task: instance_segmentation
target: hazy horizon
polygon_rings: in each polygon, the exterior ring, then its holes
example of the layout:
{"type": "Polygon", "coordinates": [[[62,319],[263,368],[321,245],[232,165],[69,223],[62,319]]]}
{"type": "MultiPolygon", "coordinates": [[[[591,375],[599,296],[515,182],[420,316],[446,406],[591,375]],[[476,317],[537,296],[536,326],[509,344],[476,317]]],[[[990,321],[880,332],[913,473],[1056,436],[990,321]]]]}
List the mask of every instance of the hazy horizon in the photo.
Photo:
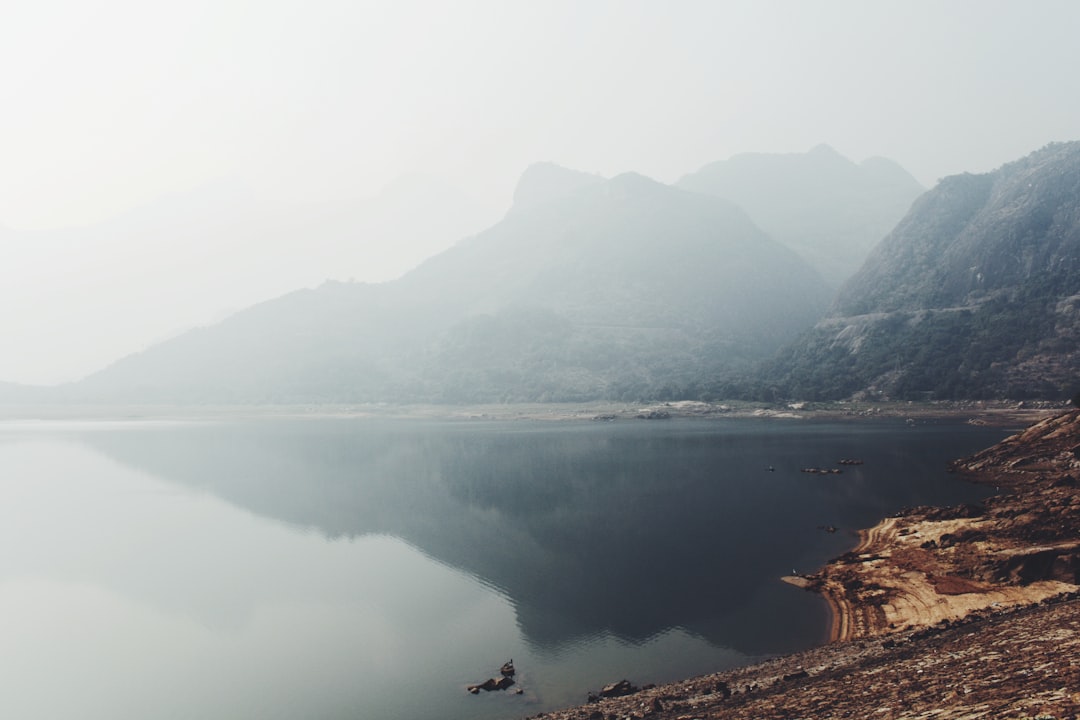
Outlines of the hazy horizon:
{"type": "Polygon", "coordinates": [[[703,166],[744,152],[802,153],[824,142],[855,162],[881,155],[897,162],[928,188],[948,174],[989,171],[1051,142],[1079,139],[1080,101],[1072,74],[1080,6],[1069,2],[828,2],[542,3],[508,2],[200,2],[160,7],[122,0],[89,3],[55,0],[0,11],[0,65],[6,112],[0,118],[0,293],[1,381],[47,384],[74,380],[148,344],[261,300],[327,279],[383,281],[498,219],[510,205],[516,180],[529,164],[543,160],[609,177],[632,170],[670,184],[703,166]]]}

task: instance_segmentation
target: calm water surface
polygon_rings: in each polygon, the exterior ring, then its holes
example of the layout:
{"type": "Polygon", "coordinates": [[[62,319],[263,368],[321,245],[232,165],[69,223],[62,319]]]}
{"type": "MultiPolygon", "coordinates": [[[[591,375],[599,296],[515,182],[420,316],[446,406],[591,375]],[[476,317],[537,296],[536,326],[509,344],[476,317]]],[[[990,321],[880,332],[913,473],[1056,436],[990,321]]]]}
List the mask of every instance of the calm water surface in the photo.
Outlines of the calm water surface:
{"type": "Polygon", "coordinates": [[[583,701],[588,690],[625,677],[639,683],[674,680],[821,643],[827,631],[823,602],[776,579],[794,570],[809,571],[853,545],[853,532],[907,505],[956,503],[985,497],[985,491],[945,474],[945,462],[994,443],[1007,432],[948,423],[908,427],[903,422],[829,423],[753,420],[586,423],[392,421],[363,419],[269,419],[195,422],[0,422],[0,717],[92,720],[302,718],[396,720],[515,718],[583,701]],[[513,657],[522,693],[466,694],[464,686],[491,676],[513,657]],[[840,457],[861,457],[866,464],[829,477],[800,473],[804,466],[832,466],[840,457]]]}

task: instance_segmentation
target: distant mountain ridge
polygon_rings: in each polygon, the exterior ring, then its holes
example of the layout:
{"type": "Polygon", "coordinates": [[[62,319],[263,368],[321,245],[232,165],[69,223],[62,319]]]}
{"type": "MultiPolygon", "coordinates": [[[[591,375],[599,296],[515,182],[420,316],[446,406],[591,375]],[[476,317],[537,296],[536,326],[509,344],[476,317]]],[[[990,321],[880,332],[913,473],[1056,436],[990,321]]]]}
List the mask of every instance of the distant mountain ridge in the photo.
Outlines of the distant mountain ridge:
{"type": "Polygon", "coordinates": [[[788,395],[810,398],[869,397],[920,398],[1070,397],[1080,379],[1080,142],[1053,144],[988,174],[950,176],[918,200],[907,215],[840,292],[827,317],[798,342],[785,350],[764,376],[788,395]]]}
{"type": "Polygon", "coordinates": [[[667,186],[631,173],[608,180],[548,167],[526,173],[519,206],[493,227],[429,259],[398,280],[380,284],[329,283],[254,306],[217,325],[193,331],[122,360],[65,390],[70,397],[85,401],[202,402],[515,401],[700,396],[709,383],[768,355],[819,317],[829,298],[818,275],[792,252],[764,235],[738,207],[719,199],[667,186]]]}
{"type": "Polygon", "coordinates": [[[780,154],[750,153],[736,155],[725,161],[711,163],[679,180],[678,187],[722,197],[743,207],[759,226],[775,239],[794,250],[818,270],[826,281],[836,288],[859,268],[869,252],[901,219],[924,189],[907,171],[891,160],[875,157],[856,164],[826,145],[820,145],[805,153],[780,154]]]}
{"type": "Polygon", "coordinates": [[[398,178],[376,196],[326,201],[317,205],[270,203],[260,190],[226,179],[186,192],[168,195],[112,219],[90,226],[38,231],[0,230],[4,251],[0,280],[10,307],[33,306],[34,313],[11,313],[3,323],[4,343],[9,348],[32,347],[42,358],[35,368],[21,352],[0,354],[0,380],[43,381],[80,378],[127,354],[187,329],[211,323],[237,310],[302,287],[313,287],[328,278],[378,280],[397,278],[418,263],[501,216],[462,191],[436,178],[414,175],[398,178]]]}
{"type": "Polygon", "coordinates": [[[564,197],[580,189],[602,183],[606,178],[596,175],[565,168],[550,162],[535,163],[527,168],[519,180],[514,192],[512,210],[519,210],[541,204],[564,197]]]}

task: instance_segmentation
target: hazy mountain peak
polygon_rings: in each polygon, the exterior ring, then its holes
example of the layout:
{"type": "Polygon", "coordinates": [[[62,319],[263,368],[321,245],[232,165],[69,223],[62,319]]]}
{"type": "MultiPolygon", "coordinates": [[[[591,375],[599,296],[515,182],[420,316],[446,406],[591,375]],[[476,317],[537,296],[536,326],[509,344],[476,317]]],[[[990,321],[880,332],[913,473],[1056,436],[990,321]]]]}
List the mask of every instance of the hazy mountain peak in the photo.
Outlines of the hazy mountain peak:
{"type": "Polygon", "coordinates": [[[397,280],[375,285],[328,283],[254,306],[215,326],[191,332],[119,362],[70,389],[81,399],[204,402],[413,401],[486,402],[697,396],[709,385],[741,371],[817,321],[828,294],[814,271],[790,251],[771,240],[730,202],[668,186],[634,172],[606,180],[548,165],[531,167],[524,183],[528,199],[552,198],[533,211],[513,212],[492,227],[436,255],[397,280]]]}
{"type": "Polygon", "coordinates": [[[809,156],[822,158],[826,157],[839,159],[849,163],[852,162],[826,143],[820,143],[809,150],[807,154],[809,156]]]}
{"type": "Polygon", "coordinates": [[[897,164],[882,158],[873,158],[857,165],[826,144],[820,144],[806,153],[737,155],[725,161],[713,162],[682,178],[677,187],[724,198],[741,206],[757,225],[811,263],[829,283],[838,286],[857,269],[873,246],[892,229],[924,188],[897,164]]]}
{"type": "Polygon", "coordinates": [[[631,196],[643,193],[652,193],[670,187],[647,176],[634,172],[626,172],[616,176],[607,182],[608,191],[621,193],[631,196]]]}
{"type": "Polygon", "coordinates": [[[550,162],[539,162],[531,165],[525,170],[518,182],[513,199],[513,209],[517,210],[542,204],[559,198],[586,187],[600,184],[605,180],[602,176],[569,169],[550,162]]]}

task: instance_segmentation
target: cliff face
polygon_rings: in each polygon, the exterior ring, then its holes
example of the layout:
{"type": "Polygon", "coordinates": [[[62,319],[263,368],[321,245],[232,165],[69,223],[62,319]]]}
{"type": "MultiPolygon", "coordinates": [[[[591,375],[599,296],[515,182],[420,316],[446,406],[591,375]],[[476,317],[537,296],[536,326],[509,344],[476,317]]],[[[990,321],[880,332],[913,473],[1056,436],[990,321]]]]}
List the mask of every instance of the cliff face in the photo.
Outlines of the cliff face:
{"type": "Polygon", "coordinates": [[[1062,398],[1071,395],[1080,363],[1080,142],[1051,145],[992,173],[949,177],[914,203],[910,212],[873,252],[860,270],[845,284],[825,319],[782,355],[769,372],[769,379],[795,397],[834,399],[853,395],[874,398],[1062,398]]]}

